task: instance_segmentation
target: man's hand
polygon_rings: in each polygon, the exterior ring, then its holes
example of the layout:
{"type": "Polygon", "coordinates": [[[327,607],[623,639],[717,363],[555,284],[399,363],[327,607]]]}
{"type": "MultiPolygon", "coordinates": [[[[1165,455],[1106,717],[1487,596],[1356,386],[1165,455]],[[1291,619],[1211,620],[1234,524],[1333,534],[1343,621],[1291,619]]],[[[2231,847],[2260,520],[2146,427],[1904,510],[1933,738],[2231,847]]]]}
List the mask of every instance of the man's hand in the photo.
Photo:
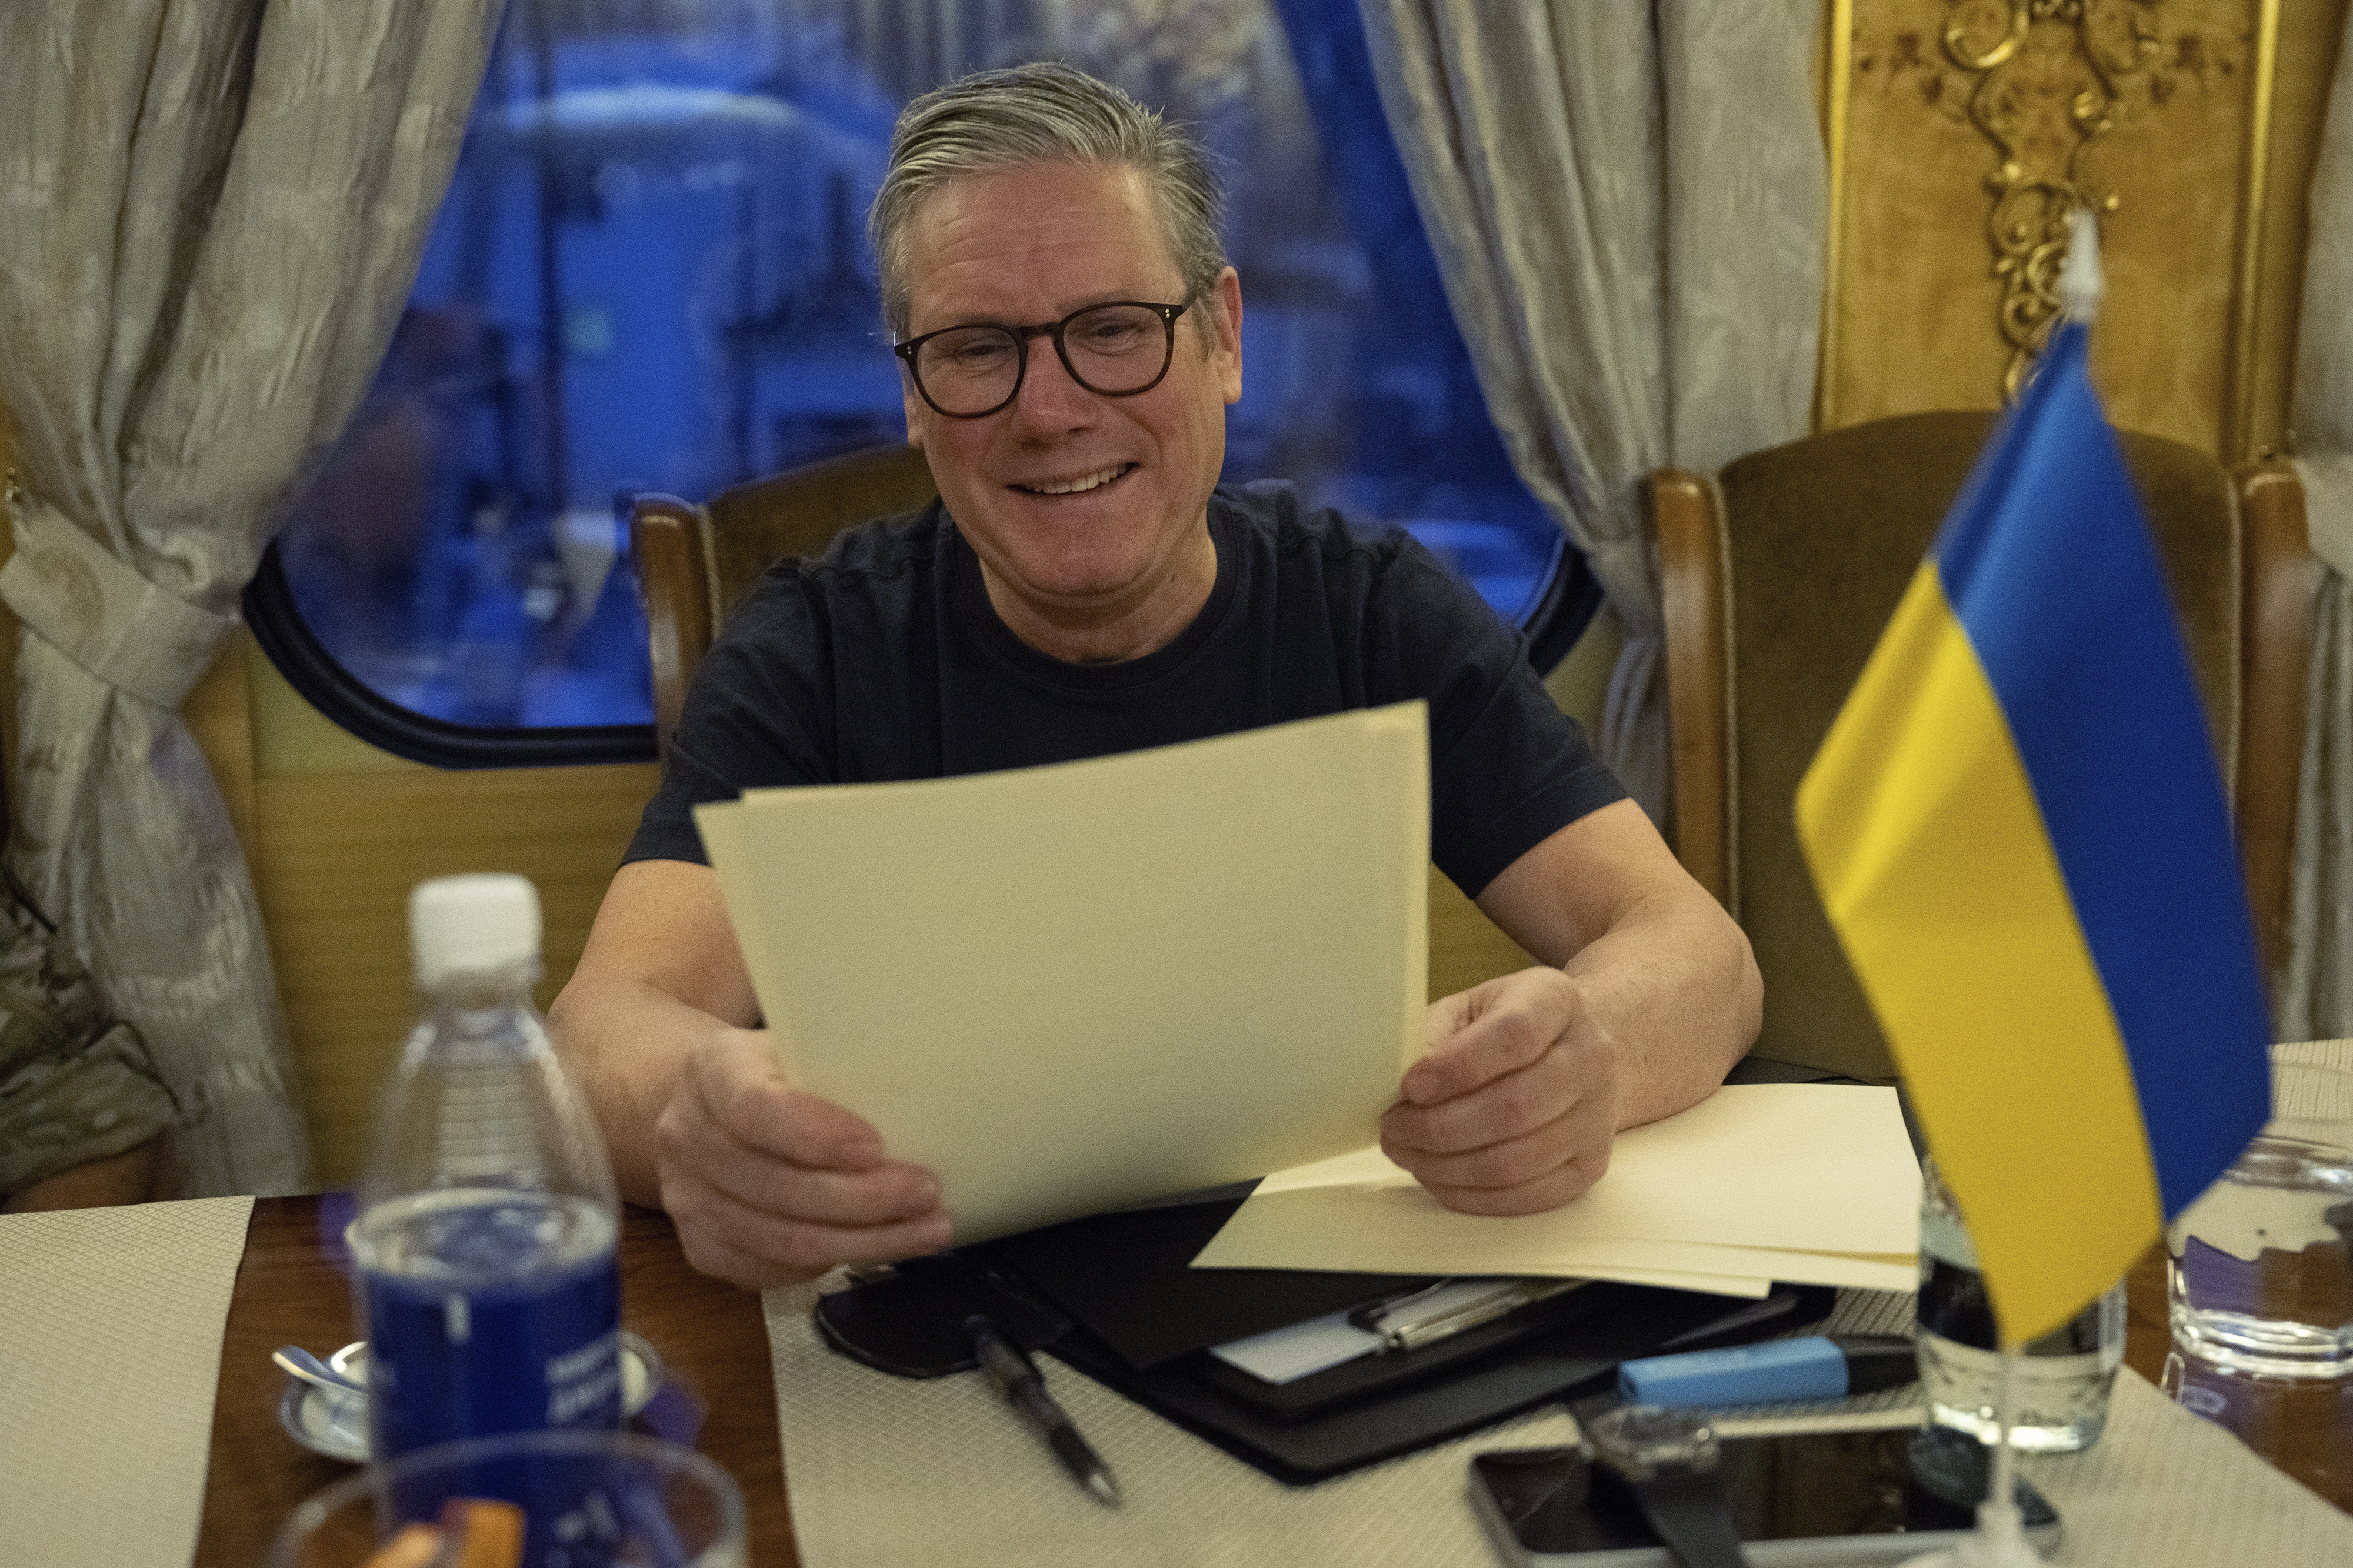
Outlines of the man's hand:
{"type": "Polygon", "coordinates": [[[775,1058],[713,874],[701,864],[654,860],[628,864],[616,875],[572,978],[549,1011],[557,1048],[597,1113],[623,1197],[667,1209],[678,1226],[684,1255],[698,1269],[755,1289],[812,1278],[838,1263],[873,1261],[932,1252],[948,1244],[949,1226],[932,1173],[886,1158],[877,1131],[859,1116],[788,1084],[775,1058]]]}
{"type": "Polygon", "coordinates": [[[1576,1199],[1605,1172],[1620,1114],[1619,1044],[1588,1007],[1578,980],[1557,970],[1532,967],[1433,1003],[1428,1015],[1431,1051],[1404,1074],[1400,1099],[1382,1118],[1382,1148],[1447,1207],[1475,1214],[1503,1215],[1541,1212],[1576,1199]]]}
{"type": "Polygon", "coordinates": [[[810,1279],[839,1263],[877,1261],[937,1251],[951,1240],[936,1177],[922,1167],[886,1159],[878,1133],[864,1120],[830,1102],[792,1088],[779,1069],[764,1031],[735,1029],[701,1042],[691,1054],[653,1129],[661,1203],[678,1226],[684,1254],[696,1269],[754,1289],[810,1279]]]}
{"type": "Polygon", "coordinates": [[[1498,873],[1476,897],[1482,910],[1531,954],[1551,965],[1506,975],[1431,1005],[1429,1054],[1403,1075],[1400,1099],[1382,1118],[1382,1148],[1449,1208],[1499,1216],[1538,1212],[1575,1200],[1604,1174],[1616,1132],[1674,1114],[1711,1094],[1758,1030],[1762,990],[1746,937],[1720,907],[1677,863],[1638,805],[1620,800],[1560,828],[1498,873]]]}

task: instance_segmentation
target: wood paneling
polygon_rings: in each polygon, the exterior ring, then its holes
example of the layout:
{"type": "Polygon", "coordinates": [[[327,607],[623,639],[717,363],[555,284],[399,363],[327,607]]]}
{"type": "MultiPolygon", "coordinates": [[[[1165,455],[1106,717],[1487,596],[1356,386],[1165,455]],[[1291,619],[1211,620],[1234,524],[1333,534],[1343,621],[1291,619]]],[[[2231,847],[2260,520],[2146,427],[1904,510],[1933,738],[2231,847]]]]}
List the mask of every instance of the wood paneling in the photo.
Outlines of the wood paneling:
{"type": "Polygon", "coordinates": [[[545,975],[537,996],[543,1006],[571,973],[607,882],[658,776],[651,764],[599,767],[258,779],[255,788],[261,842],[256,870],[322,1181],[330,1187],[349,1183],[362,1159],[376,1095],[414,1016],[405,909],[409,889],[424,878],[466,871],[511,870],[529,877],[539,889],[545,919],[545,975]]]}
{"type": "Polygon", "coordinates": [[[240,627],[227,638],[213,665],[190,693],[183,708],[183,718],[208,762],[251,871],[256,863],[255,773],[246,659],[262,657],[252,648],[249,635],[240,627]]]}

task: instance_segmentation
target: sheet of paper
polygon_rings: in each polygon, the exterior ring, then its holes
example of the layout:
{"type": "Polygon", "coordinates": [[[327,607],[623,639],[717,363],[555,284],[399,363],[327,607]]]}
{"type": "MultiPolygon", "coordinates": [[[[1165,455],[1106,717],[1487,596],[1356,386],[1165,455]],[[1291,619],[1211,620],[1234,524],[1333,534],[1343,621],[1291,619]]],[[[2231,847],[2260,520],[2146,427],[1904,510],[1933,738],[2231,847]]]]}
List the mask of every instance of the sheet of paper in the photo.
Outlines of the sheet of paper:
{"type": "Polygon", "coordinates": [[[1447,1211],[1373,1148],[1271,1176],[1195,1261],[1200,1267],[1298,1268],[1407,1272],[1587,1274],[1620,1279],[1626,1268],[1910,1289],[1915,1282],[1919,1174],[1892,1089],[1853,1086],[1757,1085],[1728,1087],[1678,1116],[1620,1134],[1607,1174],[1580,1200],[1548,1214],[1497,1219],[1447,1211]]]}
{"type": "Polygon", "coordinates": [[[1427,989],[1428,741],[1419,701],[1057,766],[913,783],[748,792],[743,802],[698,807],[699,824],[784,1068],[796,1082],[869,1119],[891,1152],[937,1171],[962,1243],[1156,1196],[1263,1174],[1363,1144],[1420,1042],[1427,989]]]}
{"type": "Polygon", "coordinates": [[[1255,1210],[1247,1205],[1195,1260],[1197,1268],[1305,1268],[1413,1273],[1475,1272],[1622,1279],[1736,1294],[1762,1294],[1768,1280],[1909,1290],[1917,1283],[1915,1255],[1858,1255],[1795,1249],[1770,1249],[1672,1241],[1565,1239],[1518,1221],[1484,1222],[1466,1244],[1461,1215],[1441,1207],[1418,1185],[1298,1188],[1255,1210]],[[1302,1250],[1300,1237],[1334,1238],[1354,1235],[1353,1244],[1317,1239],[1302,1250]]]}

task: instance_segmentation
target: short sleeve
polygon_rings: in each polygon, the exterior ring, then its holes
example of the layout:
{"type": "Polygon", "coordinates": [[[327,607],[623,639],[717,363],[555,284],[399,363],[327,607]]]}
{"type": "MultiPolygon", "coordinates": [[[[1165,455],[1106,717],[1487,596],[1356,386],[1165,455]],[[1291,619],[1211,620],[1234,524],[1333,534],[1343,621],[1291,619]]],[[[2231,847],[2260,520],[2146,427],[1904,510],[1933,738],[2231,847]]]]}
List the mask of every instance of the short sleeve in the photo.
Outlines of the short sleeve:
{"type": "Polygon", "coordinates": [[[1432,799],[1432,859],[1466,894],[1475,898],[1495,876],[1562,826],[1627,795],[1623,786],[1593,752],[1579,725],[1558,709],[1528,659],[1525,639],[1418,542],[1408,538],[1382,574],[1368,607],[1366,668],[1387,701],[1419,695],[1429,701],[1432,799]]]}
{"type": "Polygon", "coordinates": [[[780,572],[764,582],[754,599],[732,620],[700,666],[665,756],[662,783],[647,806],[622,862],[663,859],[709,863],[691,810],[703,803],[736,800],[745,788],[827,783],[822,712],[814,697],[822,681],[823,639],[818,636],[797,574],[780,572]]]}

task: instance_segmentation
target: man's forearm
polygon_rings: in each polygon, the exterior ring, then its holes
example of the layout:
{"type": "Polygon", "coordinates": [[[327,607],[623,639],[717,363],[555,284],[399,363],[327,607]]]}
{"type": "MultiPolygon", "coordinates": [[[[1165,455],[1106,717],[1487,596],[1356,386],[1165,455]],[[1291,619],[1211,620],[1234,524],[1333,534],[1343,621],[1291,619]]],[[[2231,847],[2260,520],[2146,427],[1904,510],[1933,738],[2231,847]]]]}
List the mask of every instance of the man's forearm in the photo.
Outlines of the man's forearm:
{"type": "Polygon", "coordinates": [[[1667,1117],[1707,1097],[1754,1041],[1761,1023],[1762,985],[1746,937],[1714,900],[1695,889],[1646,898],[1628,908],[1609,931],[1577,952],[1561,968],[1578,984],[1593,1016],[1609,1030],[1620,1049],[1620,1130],[1667,1117]]]}
{"type": "Polygon", "coordinates": [[[549,1024],[567,1071],[587,1099],[601,1128],[622,1197],[648,1207],[661,1205],[653,1127],[677,1084],[690,1056],[702,1039],[727,1033],[728,1025],[680,1001],[644,981],[616,977],[575,977],[550,1008],[549,1024]]]}

